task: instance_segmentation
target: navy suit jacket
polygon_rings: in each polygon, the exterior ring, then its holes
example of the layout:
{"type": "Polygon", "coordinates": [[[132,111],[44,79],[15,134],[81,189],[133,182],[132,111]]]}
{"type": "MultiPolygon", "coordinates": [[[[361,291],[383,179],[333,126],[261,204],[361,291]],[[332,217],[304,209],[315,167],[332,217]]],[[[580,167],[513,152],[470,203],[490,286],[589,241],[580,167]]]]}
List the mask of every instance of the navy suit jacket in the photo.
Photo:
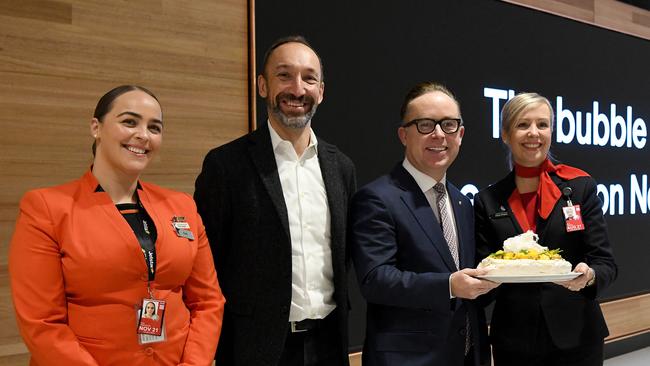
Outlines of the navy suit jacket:
{"type": "MultiPolygon", "coordinates": [[[[466,313],[469,317],[474,345],[479,345],[479,334],[486,334],[484,318],[472,301],[450,298],[449,275],[457,269],[438,222],[425,196],[413,178],[400,164],[388,175],[383,176],[359,190],[353,197],[351,204],[349,231],[352,256],[361,290],[368,304],[366,336],[363,353],[363,366],[384,365],[447,365],[462,365],[464,358],[466,313]]],[[[453,208],[458,235],[460,268],[474,267],[474,225],[473,210],[470,201],[448,182],[447,189],[453,208]]],[[[487,348],[479,352],[480,347],[474,347],[476,360],[480,355],[489,360],[487,348]]]]}

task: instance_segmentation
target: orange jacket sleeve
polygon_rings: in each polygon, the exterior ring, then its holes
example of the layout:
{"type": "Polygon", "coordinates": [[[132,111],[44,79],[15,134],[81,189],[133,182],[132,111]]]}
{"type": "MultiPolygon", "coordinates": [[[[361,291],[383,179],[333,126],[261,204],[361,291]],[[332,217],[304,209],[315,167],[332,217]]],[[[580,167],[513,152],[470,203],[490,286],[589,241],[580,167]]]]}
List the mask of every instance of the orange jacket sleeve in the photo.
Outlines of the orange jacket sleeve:
{"type": "Polygon", "coordinates": [[[68,366],[85,365],[99,365],[78,341],[75,335],[67,324],[67,307],[62,269],[61,256],[57,239],[56,227],[52,221],[47,203],[40,191],[29,191],[21,201],[19,214],[9,253],[9,270],[11,281],[11,291],[19,328],[23,338],[31,353],[33,363],[45,365],[64,365],[68,366]]]}
{"type": "MultiPolygon", "coordinates": [[[[198,233],[198,250],[191,273],[183,288],[184,301],[190,312],[190,328],[180,365],[212,365],[221,330],[225,301],[219,286],[211,252],[205,229],[200,217],[197,212],[198,233]]],[[[196,212],[195,206],[193,212],[196,212]]]]}

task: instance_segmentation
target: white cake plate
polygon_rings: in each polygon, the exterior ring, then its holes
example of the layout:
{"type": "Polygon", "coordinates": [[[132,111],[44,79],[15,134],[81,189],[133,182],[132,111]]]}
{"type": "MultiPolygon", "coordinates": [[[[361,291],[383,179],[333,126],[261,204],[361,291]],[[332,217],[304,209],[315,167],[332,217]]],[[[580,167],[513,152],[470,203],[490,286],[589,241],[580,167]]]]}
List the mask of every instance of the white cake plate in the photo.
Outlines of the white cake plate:
{"type": "Polygon", "coordinates": [[[582,274],[577,272],[571,272],[566,274],[553,274],[531,275],[512,275],[508,276],[504,275],[490,275],[476,276],[479,278],[499,283],[530,283],[553,282],[562,282],[571,280],[582,274]]]}

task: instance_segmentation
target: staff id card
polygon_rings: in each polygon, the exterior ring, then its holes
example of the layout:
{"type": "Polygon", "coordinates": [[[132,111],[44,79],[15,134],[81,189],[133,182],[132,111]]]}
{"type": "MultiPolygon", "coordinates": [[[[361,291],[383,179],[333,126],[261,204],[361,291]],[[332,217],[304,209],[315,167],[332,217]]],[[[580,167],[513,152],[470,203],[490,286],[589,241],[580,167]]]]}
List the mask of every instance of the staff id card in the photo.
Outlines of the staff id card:
{"type": "Polygon", "coordinates": [[[565,218],[566,228],[567,232],[571,232],[584,230],[585,228],[582,218],[580,209],[580,205],[571,205],[563,208],[563,213],[565,218]]]}
{"type": "Polygon", "coordinates": [[[165,301],[149,298],[147,299],[143,299],[141,309],[137,311],[138,313],[137,317],[138,319],[137,332],[140,344],[161,342],[166,340],[164,325],[165,301]]]}

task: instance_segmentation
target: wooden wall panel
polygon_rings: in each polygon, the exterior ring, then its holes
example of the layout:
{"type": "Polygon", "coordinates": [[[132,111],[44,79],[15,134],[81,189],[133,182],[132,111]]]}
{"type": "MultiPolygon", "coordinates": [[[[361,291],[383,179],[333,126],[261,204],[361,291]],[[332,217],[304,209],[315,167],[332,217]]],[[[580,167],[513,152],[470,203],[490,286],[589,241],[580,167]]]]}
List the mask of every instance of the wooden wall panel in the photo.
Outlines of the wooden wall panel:
{"type": "Polygon", "coordinates": [[[357,352],[359,353],[354,353],[349,355],[350,366],[360,366],[362,365],[361,360],[361,352],[357,352]]]}
{"type": "Polygon", "coordinates": [[[613,0],[503,0],[503,1],[528,7],[595,25],[646,39],[650,39],[650,11],[645,10],[628,4],[613,0]]]}
{"type": "Polygon", "coordinates": [[[246,0],[150,0],[128,1],[106,0],[4,0],[0,4],[0,159],[0,312],[0,364],[26,365],[27,356],[16,327],[9,292],[7,269],[7,252],[20,197],[29,189],[58,184],[79,177],[91,164],[89,121],[98,98],[114,86],[129,83],[139,84],[151,89],[161,100],[165,125],[163,148],[157,160],[149,169],[145,179],[167,187],[191,193],[205,153],[212,148],[248,132],[248,13],[246,0]]]}
{"type": "Polygon", "coordinates": [[[620,31],[643,38],[650,39],[650,12],[624,3],[608,0],[595,0],[595,24],[607,28],[620,31]]]}
{"type": "Polygon", "coordinates": [[[608,342],[614,341],[647,332],[650,332],[650,294],[646,294],[608,302],[601,304],[602,309],[608,324],[610,335],[607,339],[608,342]]]}
{"type": "Polygon", "coordinates": [[[583,0],[578,2],[557,0],[503,0],[506,2],[512,3],[559,15],[569,18],[583,21],[589,23],[593,23],[594,19],[594,0],[583,0]]]}
{"type": "Polygon", "coordinates": [[[36,0],[4,0],[0,5],[0,14],[18,18],[22,18],[42,20],[67,24],[71,23],[72,13],[72,5],[58,1],[36,0]]]}

